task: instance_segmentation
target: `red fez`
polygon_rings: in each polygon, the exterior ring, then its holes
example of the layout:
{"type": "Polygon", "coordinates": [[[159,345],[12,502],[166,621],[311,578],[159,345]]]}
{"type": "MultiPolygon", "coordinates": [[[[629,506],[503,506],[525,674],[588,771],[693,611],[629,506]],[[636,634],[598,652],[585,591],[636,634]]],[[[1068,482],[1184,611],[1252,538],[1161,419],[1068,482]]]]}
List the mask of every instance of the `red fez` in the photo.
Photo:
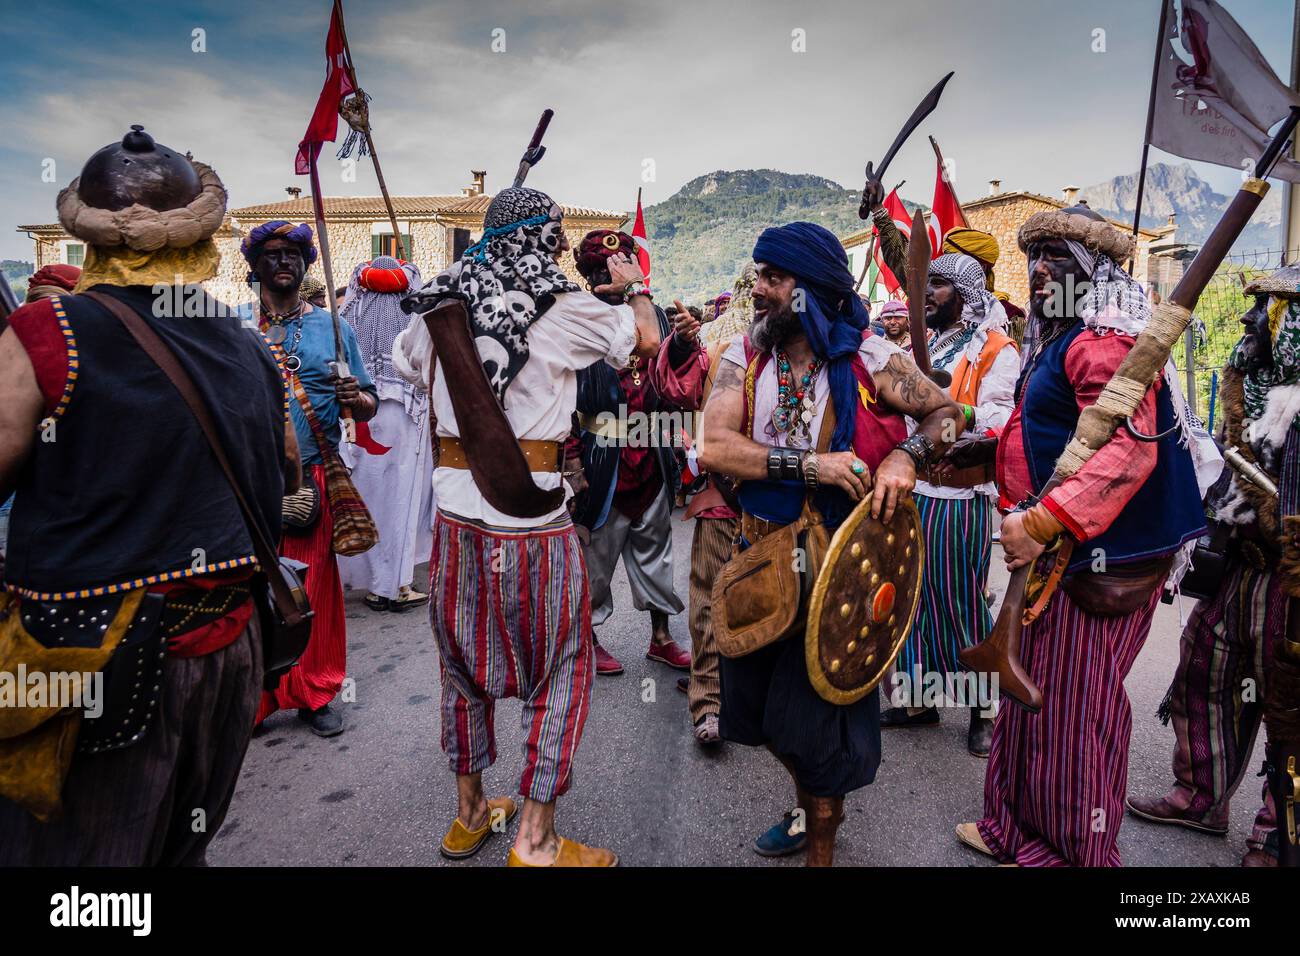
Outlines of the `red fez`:
{"type": "Polygon", "coordinates": [[[585,278],[589,279],[594,271],[603,266],[608,258],[618,252],[635,256],[635,243],[631,236],[625,233],[606,229],[592,231],[584,237],[575,256],[575,260],[578,271],[585,278]]]}
{"type": "Polygon", "coordinates": [[[79,279],[82,270],[77,266],[62,264],[52,264],[44,267],[36,272],[29,280],[29,287],[36,286],[55,286],[71,292],[79,279]]]}
{"type": "Polygon", "coordinates": [[[395,268],[383,268],[370,265],[362,269],[358,282],[364,288],[370,291],[384,293],[399,293],[405,291],[408,285],[408,277],[406,273],[400,266],[395,268]]]}

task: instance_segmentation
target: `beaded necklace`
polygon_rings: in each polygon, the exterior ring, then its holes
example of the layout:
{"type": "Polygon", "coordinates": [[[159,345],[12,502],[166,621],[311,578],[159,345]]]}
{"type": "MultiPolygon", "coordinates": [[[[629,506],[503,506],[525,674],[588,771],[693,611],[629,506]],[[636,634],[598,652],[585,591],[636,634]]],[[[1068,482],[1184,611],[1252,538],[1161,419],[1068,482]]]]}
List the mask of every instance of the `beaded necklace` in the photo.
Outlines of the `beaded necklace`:
{"type": "Polygon", "coordinates": [[[779,349],[776,353],[778,381],[778,401],[772,415],[772,425],[776,432],[788,432],[791,441],[810,438],[810,427],[815,411],[815,379],[823,364],[818,358],[810,362],[797,387],[794,383],[789,358],[779,349]]]}
{"type": "Polygon", "coordinates": [[[282,346],[286,356],[285,367],[291,372],[296,372],[301,366],[301,360],[297,353],[303,334],[303,302],[300,298],[294,310],[286,313],[271,313],[261,306],[261,314],[267,339],[273,344],[282,346]],[[294,327],[291,344],[285,345],[290,326],[294,327]]]}

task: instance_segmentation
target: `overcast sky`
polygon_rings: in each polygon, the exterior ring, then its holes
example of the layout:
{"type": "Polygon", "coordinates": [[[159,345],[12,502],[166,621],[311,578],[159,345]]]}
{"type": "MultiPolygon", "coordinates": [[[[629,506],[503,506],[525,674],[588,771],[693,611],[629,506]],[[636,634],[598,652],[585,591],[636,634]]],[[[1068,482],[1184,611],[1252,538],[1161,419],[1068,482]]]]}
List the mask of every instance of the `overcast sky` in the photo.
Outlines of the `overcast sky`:
{"type": "MultiPolygon", "coordinates": [[[[1054,195],[1065,185],[1086,186],[1138,168],[1159,8],[1159,0],[870,0],[775,2],[568,0],[433,2],[426,0],[345,0],[348,34],[361,85],[373,96],[372,119],[388,185],[395,195],[457,194],[473,168],[486,168],[491,193],[508,181],[542,108],[555,108],[546,159],[528,181],[570,204],[628,210],[640,185],[647,205],[665,199],[693,177],[718,169],[763,168],[818,174],[858,188],[866,159],[880,157],[917,101],[948,69],[956,71],[941,104],[888,170],[889,185],[906,178],[905,197],[930,202],[935,163],[924,134],[934,134],[955,166],[958,196],[968,200],[986,194],[988,181],[1054,195]],[[1104,30],[1105,52],[1093,52],[1098,30],[1104,30]]],[[[325,0],[177,0],[173,2],[44,2],[8,3],[0,25],[0,119],[7,134],[0,146],[0,257],[31,259],[32,243],[13,226],[55,221],[54,198],[92,152],[140,122],[159,140],[215,167],[228,186],[232,207],[282,199],[286,185],[308,186],[293,174],[293,157],[321,87],[330,4],[325,0]],[[55,182],[41,180],[45,160],[54,159],[55,182]],[[202,29],[206,52],[194,52],[194,30],[202,29]]],[[[1293,0],[1223,0],[1285,80],[1289,73],[1293,0]]],[[[327,195],[374,195],[378,190],[368,160],[347,184],[329,147],[322,156],[322,191],[327,195]]],[[[1197,164],[1221,192],[1233,189],[1238,173],[1197,164]]]]}

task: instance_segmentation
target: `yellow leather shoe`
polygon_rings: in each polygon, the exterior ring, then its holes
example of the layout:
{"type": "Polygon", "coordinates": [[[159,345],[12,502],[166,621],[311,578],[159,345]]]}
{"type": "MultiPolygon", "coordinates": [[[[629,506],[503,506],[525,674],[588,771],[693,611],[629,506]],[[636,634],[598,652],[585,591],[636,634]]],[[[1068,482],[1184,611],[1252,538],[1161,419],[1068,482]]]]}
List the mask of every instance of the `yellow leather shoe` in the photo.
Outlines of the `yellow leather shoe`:
{"type": "Polygon", "coordinates": [[[975,823],[961,823],[956,826],[955,831],[959,841],[976,851],[991,857],[996,856],[993,852],[985,843],[975,823]]]}
{"type": "MultiPolygon", "coordinates": [[[[548,866],[557,867],[613,867],[618,865],[618,856],[608,849],[591,847],[559,837],[559,848],[555,861],[548,866]]],[[[507,867],[531,867],[535,866],[524,861],[512,847],[508,856],[507,867]]]]}
{"type": "Polygon", "coordinates": [[[517,814],[518,808],[515,802],[508,797],[491,798],[487,802],[489,810],[488,821],[480,829],[470,830],[457,817],[444,837],[440,849],[442,856],[451,859],[463,859],[475,854],[495,831],[491,828],[493,819],[499,816],[498,811],[504,814],[503,826],[511,821],[517,814]]]}

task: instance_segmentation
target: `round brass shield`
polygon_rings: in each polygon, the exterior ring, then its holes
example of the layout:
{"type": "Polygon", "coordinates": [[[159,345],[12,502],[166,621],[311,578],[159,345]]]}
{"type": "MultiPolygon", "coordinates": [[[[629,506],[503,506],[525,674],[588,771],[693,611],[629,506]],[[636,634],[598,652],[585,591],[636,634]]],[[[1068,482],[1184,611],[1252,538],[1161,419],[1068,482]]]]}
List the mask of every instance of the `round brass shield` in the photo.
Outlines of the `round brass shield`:
{"type": "Polygon", "coordinates": [[[918,511],[911,500],[897,507],[889,524],[870,516],[870,495],[858,505],[834,534],[811,594],[805,640],[806,663],[810,681],[822,699],[841,705],[855,702],[873,690],[892,664],[909,634],[918,604],[924,556],[924,542],[918,511]]]}

